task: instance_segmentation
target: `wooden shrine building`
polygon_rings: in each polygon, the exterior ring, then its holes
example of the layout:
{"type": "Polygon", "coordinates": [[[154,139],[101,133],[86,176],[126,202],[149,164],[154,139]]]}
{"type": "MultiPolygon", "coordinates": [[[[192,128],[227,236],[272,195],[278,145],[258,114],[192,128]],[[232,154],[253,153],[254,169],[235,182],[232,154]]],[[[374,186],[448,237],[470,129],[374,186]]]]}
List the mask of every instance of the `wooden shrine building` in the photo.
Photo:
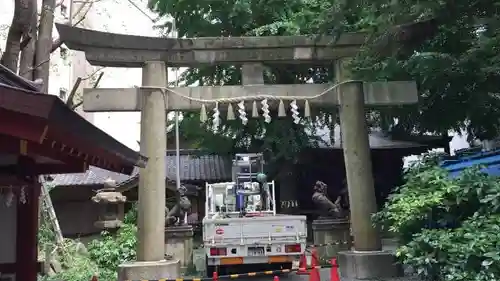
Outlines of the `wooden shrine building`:
{"type": "Polygon", "coordinates": [[[40,267],[37,261],[38,204],[40,193],[39,175],[85,172],[90,165],[108,170],[126,174],[132,173],[134,166],[144,167],[147,159],[113,139],[67,107],[58,97],[40,93],[36,85],[18,76],[0,64],[0,221],[2,228],[0,235],[0,277],[13,277],[20,281],[35,281],[40,267]]]}

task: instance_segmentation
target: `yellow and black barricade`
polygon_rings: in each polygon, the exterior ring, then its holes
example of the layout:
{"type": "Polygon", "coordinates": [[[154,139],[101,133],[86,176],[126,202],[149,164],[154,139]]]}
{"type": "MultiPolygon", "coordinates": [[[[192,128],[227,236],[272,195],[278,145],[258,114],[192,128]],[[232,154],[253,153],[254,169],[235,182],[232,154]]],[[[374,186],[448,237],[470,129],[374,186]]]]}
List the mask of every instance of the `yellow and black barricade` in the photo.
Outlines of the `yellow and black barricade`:
{"type": "MultiPolygon", "coordinates": [[[[242,278],[255,277],[269,275],[273,276],[281,274],[294,272],[300,269],[283,269],[279,270],[275,270],[255,272],[251,272],[238,274],[234,274],[217,276],[217,278],[208,277],[204,278],[186,278],[166,279],[162,279],[150,280],[146,279],[136,280],[126,280],[129,281],[216,281],[219,279],[235,279],[242,278]]],[[[330,268],[332,266],[315,266],[316,269],[326,268],[330,268]]]]}

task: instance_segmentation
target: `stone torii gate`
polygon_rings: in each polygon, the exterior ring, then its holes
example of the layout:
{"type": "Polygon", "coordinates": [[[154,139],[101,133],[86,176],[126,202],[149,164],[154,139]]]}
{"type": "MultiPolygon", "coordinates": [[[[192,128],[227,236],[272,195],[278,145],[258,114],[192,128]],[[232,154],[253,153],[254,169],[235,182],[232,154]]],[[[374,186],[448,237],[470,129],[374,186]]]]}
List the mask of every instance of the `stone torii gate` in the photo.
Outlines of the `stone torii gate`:
{"type": "MultiPolygon", "coordinates": [[[[344,67],[345,60],[355,55],[366,40],[368,34],[356,33],[344,34],[334,44],[328,36],[319,40],[314,36],[250,37],[195,38],[189,39],[157,38],[105,33],[57,24],[61,39],[69,48],[85,52],[87,60],[94,65],[116,67],[139,67],[143,69],[142,79],[143,87],[116,89],[84,89],[84,110],[97,112],[122,111],[141,111],[141,153],[149,158],[148,166],[140,171],[138,238],[137,263],[121,266],[119,280],[175,278],[179,276],[177,260],[164,260],[165,248],[164,220],[165,190],[166,111],[198,110],[206,105],[213,108],[217,100],[220,107],[226,101],[239,101],[254,96],[276,97],[280,100],[293,100],[299,96],[313,107],[331,108],[339,107],[346,172],[350,198],[351,218],[355,251],[343,253],[347,264],[341,264],[341,272],[349,278],[376,278],[394,274],[392,255],[381,251],[381,240],[371,222],[371,214],[376,212],[376,206],[367,129],[363,106],[409,104],[417,102],[417,93],[415,83],[410,81],[365,83],[356,80],[336,86],[329,84],[264,85],[262,63],[307,63],[336,62],[336,83],[348,81],[349,76],[344,67]],[[243,86],[167,87],[167,66],[178,67],[196,67],[204,64],[235,64],[242,65],[243,86]]],[[[270,107],[280,107],[277,102],[271,102],[270,107]]]]}

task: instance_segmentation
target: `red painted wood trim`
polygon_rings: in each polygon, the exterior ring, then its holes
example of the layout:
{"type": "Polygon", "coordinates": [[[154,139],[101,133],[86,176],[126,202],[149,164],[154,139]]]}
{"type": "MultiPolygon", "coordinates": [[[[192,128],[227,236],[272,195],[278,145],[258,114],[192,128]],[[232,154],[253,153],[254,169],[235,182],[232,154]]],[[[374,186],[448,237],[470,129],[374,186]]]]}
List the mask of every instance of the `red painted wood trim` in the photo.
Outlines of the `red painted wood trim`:
{"type": "Polygon", "coordinates": [[[93,159],[100,159],[105,163],[90,163],[88,164],[108,169],[110,168],[101,166],[108,162],[112,163],[112,171],[131,174],[135,165],[145,166],[146,159],[110,137],[64,105],[62,101],[56,97],[9,87],[0,86],[0,130],[0,134],[15,136],[22,139],[40,143],[44,140],[56,140],[66,145],[70,145],[88,154],[93,159]]]}
{"type": "Polygon", "coordinates": [[[42,118],[47,119],[54,105],[54,103],[58,98],[52,95],[45,95],[38,93],[27,91],[21,89],[8,87],[0,87],[0,109],[3,109],[14,112],[27,115],[27,116],[38,117],[42,118]]]}
{"type": "MultiPolygon", "coordinates": [[[[84,173],[87,169],[86,167],[85,169],[83,164],[79,165],[59,164],[37,164],[33,166],[33,174],[36,175],[55,174],[78,173],[84,173]]],[[[19,168],[15,165],[9,165],[5,166],[1,166],[1,170],[0,175],[12,174],[17,172],[19,168]]]]}
{"type": "MultiPolygon", "coordinates": [[[[83,170],[84,162],[82,157],[78,158],[77,155],[72,156],[66,153],[60,152],[45,144],[41,144],[34,142],[25,140],[26,155],[32,157],[40,155],[56,160],[75,166],[80,166],[83,170]]],[[[0,151],[5,152],[11,154],[20,154],[21,142],[22,140],[17,138],[5,135],[0,135],[0,151]]]]}
{"type": "MultiPolygon", "coordinates": [[[[52,157],[54,152],[59,153],[61,157],[66,156],[63,161],[68,161],[72,159],[86,162],[87,164],[120,173],[131,174],[133,170],[133,165],[124,164],[124,160],[112,151],[108,151],[99,147],[99,143],[89,143],[79,138],[78,134],[72,134],[67,132],[68,128],[59,128],[54,125],[49,125],[49,121],[38,117],[34,117],[26,114],[21,114],[5,110],[0,108],[0,134],[6,137],[22,140],[26,140],[33,143],[38,143],[41,151],[41,155],[52,157]]],[[[18,149],[15,153],[19,153],[18,149]]]]}
{"type": "Polygon", "coordinates": [[[54,130],[50,127],[44,143],[48,143],[55,140],[60,143],[62,142],[67,145],[72,147],[77,148],[88,155],[86,162],[90,165],[120,173],[131,174],[134,168],[132,165],[126,165],[121,157],[111,151],[108,151],[98,146],[100,143],[90,144],[76,135],[69,134],[63,131],[54,130]]]}
{"type": "MultiPolygon", "coordinates": [[[[16,263],[0,263],[0,272],[3,274],[15,274],[16,272],[16,263]]],[[[37,270],[38,272],[42,272],[43,270],[43,263],[41,262],[37,262],[37,270]]]]}
{"type": "MultiPolygon", "coordinates": [[[[16,276],[16,280],[29,281],[37,281],[38,263],[37,238],[38,226],[38,201],[40,193],[40,185],[36,179],[30,187],[25,189],[27,203],[24,204],[20,203],[17,204],[17,224],[16,228],[17,232],[16,251],[16,264],[15,268],[16,276]]],[[[34,167],[24,167],[31,170],[34,167]]]]}
{"type": "Polygon", "coordinates": [[[43,135],[47,121],[39,118],[24,114],[16,114],[12,112],[0,109],[0,120],[3,120],[0,123],[0,134],[12,136],[23,139],[35,142],[39,142],[42,135],[43,135]]]}

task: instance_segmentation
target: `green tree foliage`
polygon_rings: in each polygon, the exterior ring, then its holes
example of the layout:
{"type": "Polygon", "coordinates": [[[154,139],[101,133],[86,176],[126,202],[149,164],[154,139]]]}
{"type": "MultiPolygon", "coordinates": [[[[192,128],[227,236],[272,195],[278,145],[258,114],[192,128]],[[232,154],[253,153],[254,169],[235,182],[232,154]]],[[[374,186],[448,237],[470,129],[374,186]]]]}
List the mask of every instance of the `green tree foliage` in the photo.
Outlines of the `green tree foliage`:
{"type": "Polygon", "coordinates": [[[379,10],[381,16],[377,18],[377,32],[383,33],[374,46],[388,46],[387,50],[392,49],[391,53],[384,53],[385,57],[379,56],[380,48],[373,48],[362,53],[354,65],[355,72],[359,78],[374,80],[412,79],[418,81],[420,100],[418,106],[401,108],[391,108],[381,111],[381,123],[387,128],[406,131],[443,133],[450,129],[460,130],[465,129],[473,136],[482,139],[492,138],[498,134],[499,101],[497,94],[500,88],[496,82],[499,68],[498,43],[499,38],[498,23],[498,8],[500,1],[458,1],[393,1],[379,10]],[[395,28],[387,28],[392,25],[419,20],[420,24],[406,25],[395,28]],[[405,41],[403,45],[394,44],[395,40],[405,41]],[[397,125],[392,121],[394,116],[399,119],[397,125]]]}
{"type": "MultiPolygon", "coordinates": [[[[92,276],[99,274],[99,270],[96,263],[89,259],[88,255],[83,252],[82,253],[81,244],[75,241],[69,240],[65,241],[64,249],[60,249],[59,252],[58,260],[62,261],[61,265],[65,268],[52,276],[45,276],[41,279],[44,281],[59,281],[61,280],[72,281],[91,280],[92,276]]],[[[110,281],[114,279],[102,279],[105,281],[110,281]]]]}
{"type": "Polygon", "coordinates": [[[132,261],[136,259],[137,232],[137,228],[135,224],[124,223],[117,233],[113,234],[107,232],[103,232],[100,238],[92,241],[88,246],[89,258],[96,264],[99,271],[100,280],[108,281],[115,280],[117,278],[116,274],[118,266],[123,263],[128,261],[132,261]]]}
{"type": "MultiPolygon", "coordinates": [[[[303,9],[303,1],[296,0],[284,1],[209,1],[155,1],[155,10],[162,14],[170,14],[175,17],[179,36],[195,37],[206,36],[277,35],[309,33],[302,25],[313,20],[316,15],[312,13],[294,21],[289,20],[303,9]]],[[[261,151],[265,153],[267,159],[273,160],[292,159],[303,147],[317,144],[317,138],[308,136],[304,129],[314,131],[316,126],[307,119],[298,125],[293,123],[291,118],[273,118],[272,124],[265,124],[260,120],[251,120],[247,126],[243,126],[240,121],[224,121],[218,134],[214,134],[207,125],[200,128],[199,113],[190,113],[185,115],[181,126],[181,130],[185,137],[194,141],[197,146],[221,154],[231,154],[237,151],[261,151]]],[[[282,84],[303,83],[310,79],[319,83],[331,80],[331,75],[327,68],[310,65],[273,65],[265,75],[265,83],[278,83],[282,84]]],[[[190,70],[180,77],[181,83],[204,85],[232,85],[241,84],[240,66],[207,66],[190,70]]],[[[319,5],[315,10],[319,11],[323,9],[319,5]]],[[[167,24],[166,33],[172,25],[167,24]]]]}
{"type": "MultiPolygon", "coordinates": [[[[132,261],[136,259],[137,232],[136,222],[137,218],[137,209],[135,205],[126,215],[123,224],[116,233],[102,232],[100,238],[92,240],[84,249],[81,243],[75,240],[65,239],[63,248],[57,249],[57,258],[61,263],[63,270],[51,276],[44,276],[41,280],[48,281],[56,281],[60,280],[73,281],[90,280],[93,276],[97,276],[100,281],[112,281],[117,280],[117,269],[120,264],[128,261],[132,261]]],[[[42,231],[39,235],[39,243],[42,245],[49,245],[54,247],[53,242],[54,240],[52,231],[48,225],[48,221],[44,221],[44,223],[41,227],[42,231]]]]}
{"type": "Polygon", "coordinates": [[[500,185],[497,179],[480,172],[478,167],[465,170],[458,178],[450,179],[446,171],[428,162],[415,165],[406,173],[406,183],[397,189],[386,204],[385,208],[374,217],[383,227],[398,238],[402,246],[398,250],[397,254],[403,263],[411,266],[422,276],[436,281],[447,280],[451,281],[466,280],[498,280],[500,276],[500,255],[498,251],[500,244],[500,218],[498,214],[500,209],[500,185]]]}
{"type": "MultiPolygon", "coordinates": [[[[420,102],[414,106],[379,108],[374,111],[374,125],[394,134],[425,133],[446,134],[450,130],[461,131],[466,130],[471,138],[487,139],[497,135],[499,118],[498,79],[500,60],[498,49],[498,9],[500,0],[440,0],[408,1],[378,0],[370,1],[276,0],[270,1],[252,0],[223,1],[219,0],[153,0],[150,7],[161,15],[169,15],[175,18],[179,36],[193,37],[206,36],[232,36],[314,34],[329,34],[336,38],[344,32],[355,31],[366,31],[374,35],[352,64],[352,72],[355,77],[366,80],[415,80],[419,84],[420,102]]],[[[273,66],[266,80],[279,83],[299,83],[311,78],[317,83],[330,81],[333,75],[331,67],[304,66],[273,66]]],[[[237,67],[210,66],[191,70],[181,79],[188,84],[197,83],[201,85],[227,85],[240,83],[240,75],[237,67]]],[[[185,125],[182,132],[198,130],[199,143],[210,148],[217,147],[221,137],[207,136],[212,132],[200,131],[198,126],[193,127],[185,125]]],[[[294,129],[298,140],[305,139],[300,128],[294,129]]],[[[239,124],[229,126],[235,130],[243,130],[239,124]]],[[[293,145],[302,148],[303,142],[295,141],[293,145]]],[[[268,133],[265,138],[276,139],[276,135],[268,133]]],[[[237,140],[225,140],[236,146],[237,140]]],[[[281,146],[284,151],[288,151],[288,146],[281,146]]],[[[167,32],[172,24],[166,24],[167,32]]],[[[189,118],[197,119],[196,113],[189,118]]],[[[290,120],[279,120],[284,124],[290,120]]],[[[283,126],[285,131],[291,126],[283,126]]]]}

